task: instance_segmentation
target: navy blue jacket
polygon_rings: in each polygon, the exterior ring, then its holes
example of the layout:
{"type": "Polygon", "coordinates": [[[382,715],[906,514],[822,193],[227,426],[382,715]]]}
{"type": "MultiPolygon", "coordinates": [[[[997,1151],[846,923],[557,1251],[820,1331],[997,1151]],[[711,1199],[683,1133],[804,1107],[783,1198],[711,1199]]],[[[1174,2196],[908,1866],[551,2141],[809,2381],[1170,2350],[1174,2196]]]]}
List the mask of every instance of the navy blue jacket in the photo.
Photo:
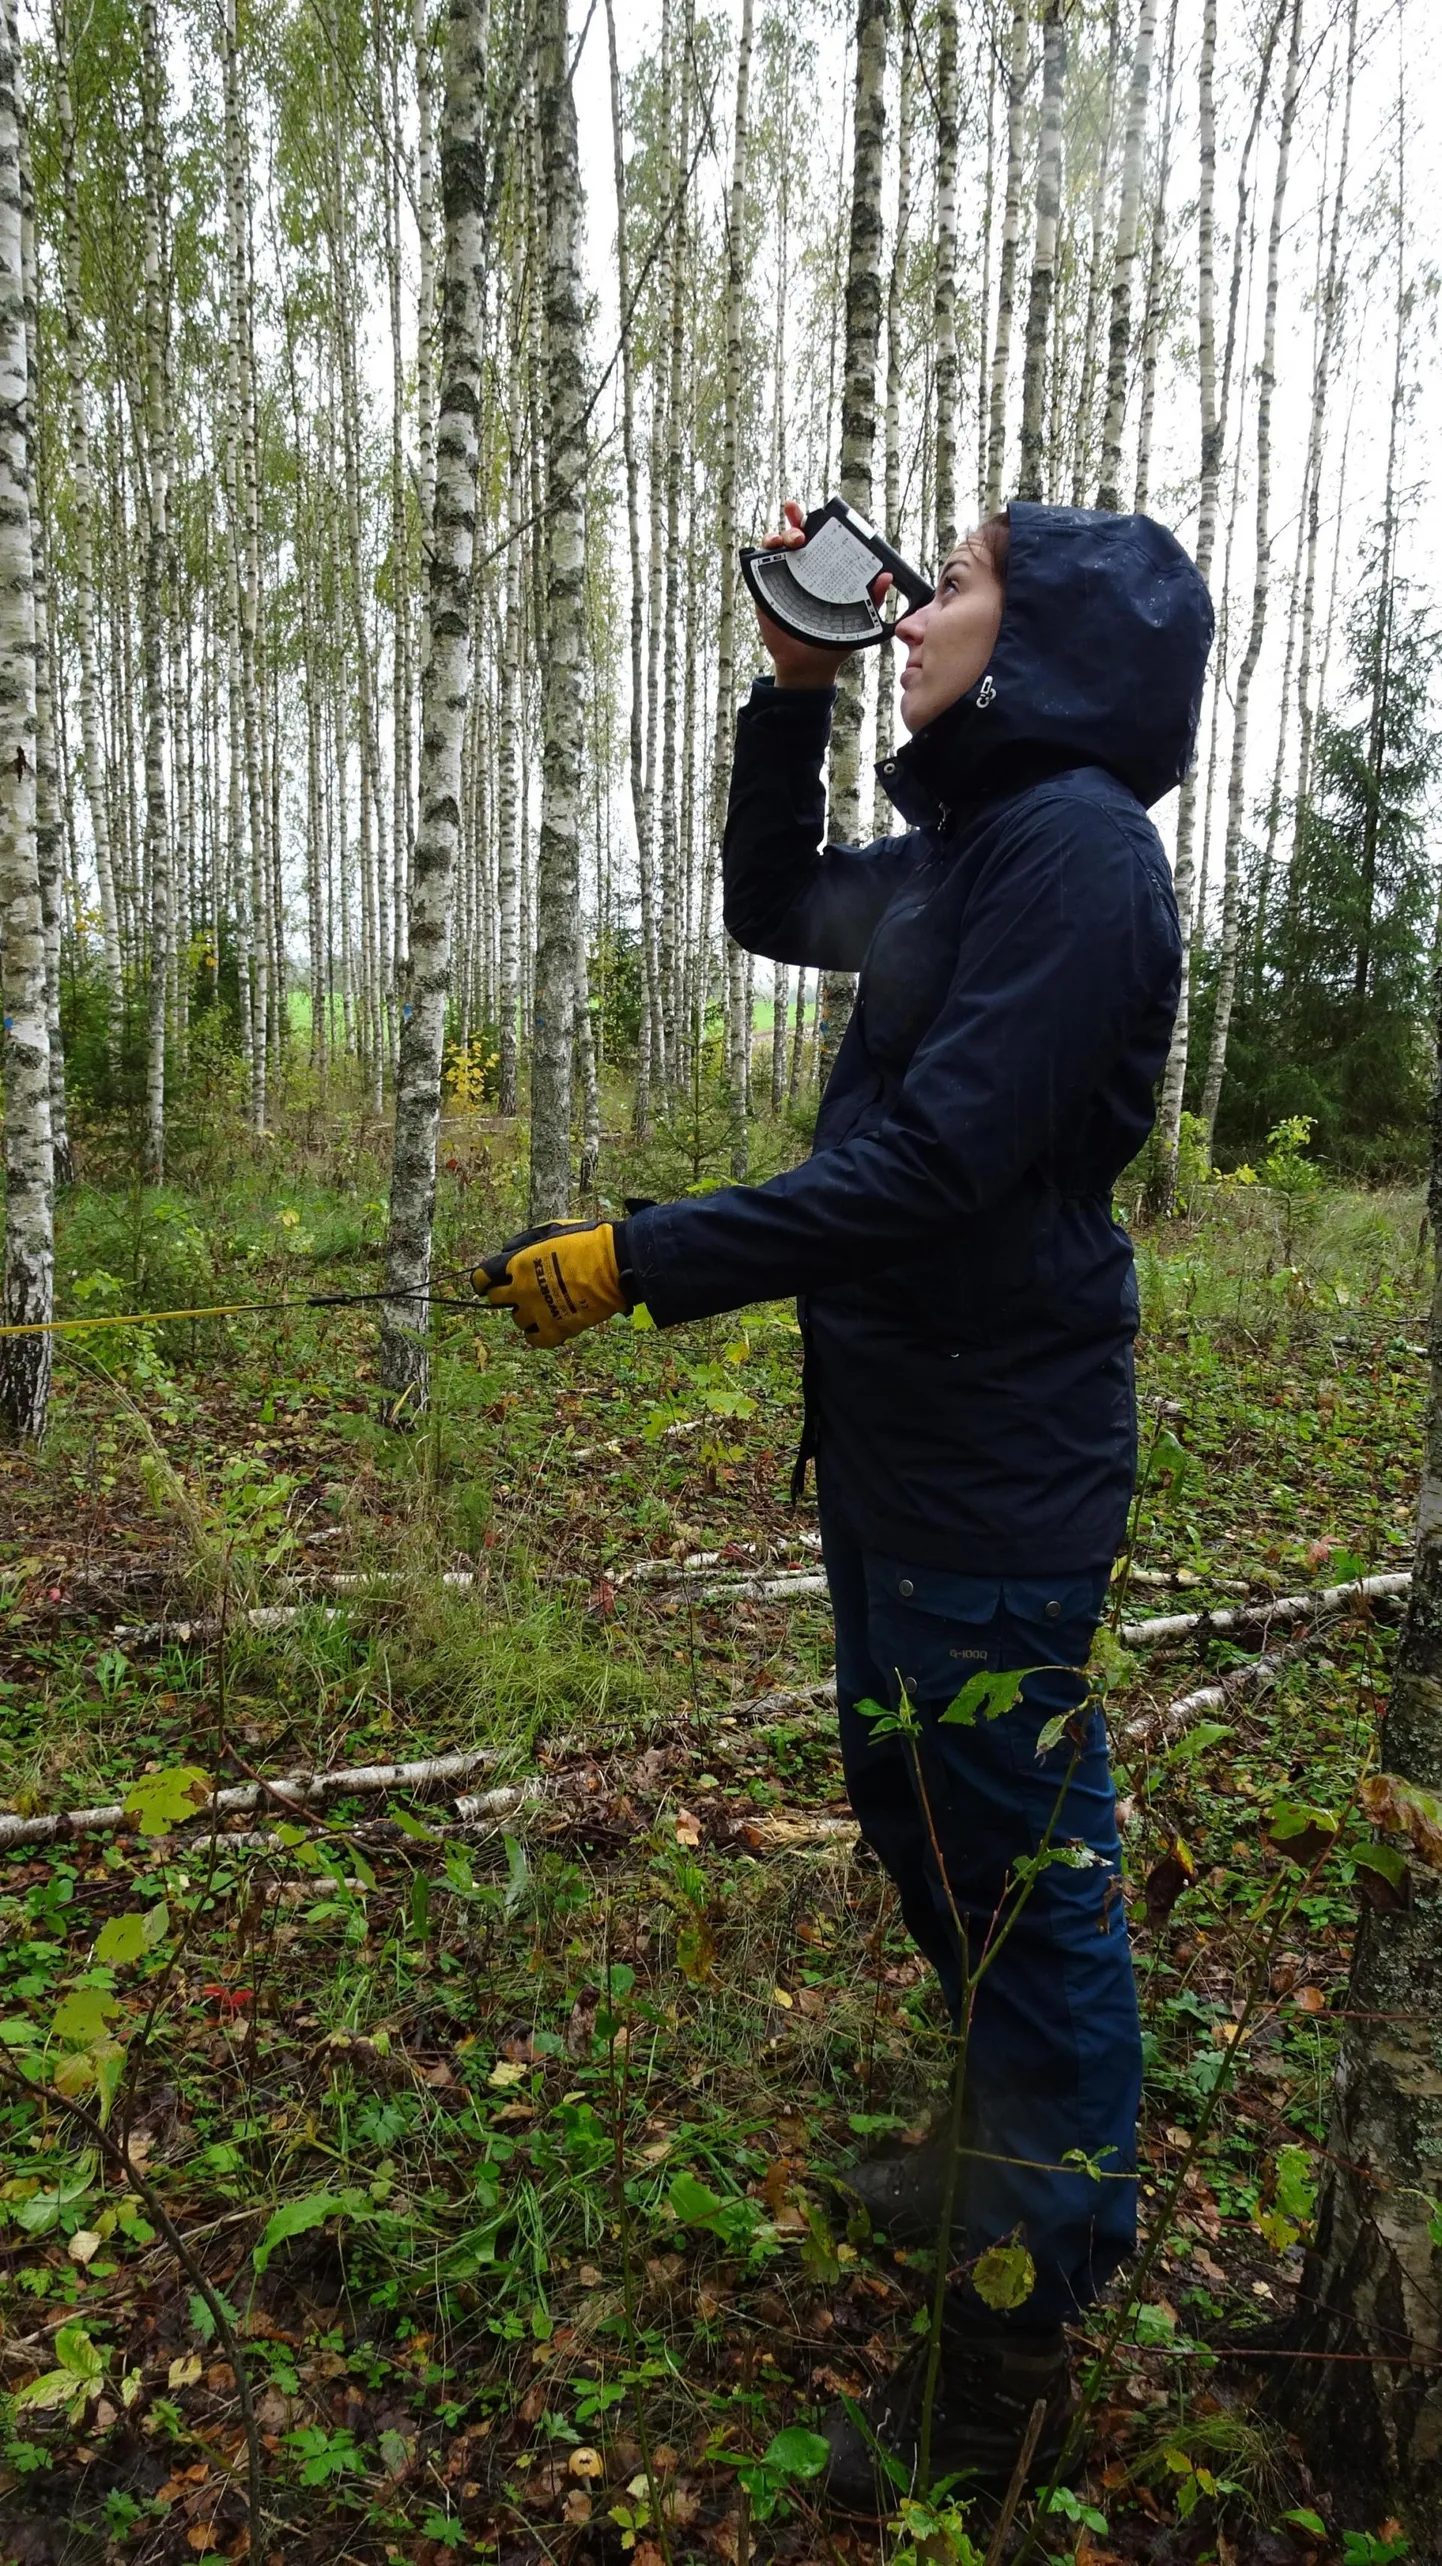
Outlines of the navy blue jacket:
{"type": "Polygon", "coordinates": [[[1147,1137],[1179,992],[1180,940],[1168,864],[1144,807],[1180,781],[1191,754],[1213,618],[1203,583],[1178,544],[1150,519],[1013,504],[1005,608],[994,656],[982,680],[880,769],[909,832],[862,849],[824,843],[823,771],[833,697],[757,682],[739,717],[724,854],[726,924],[739,942],[780,962],[861,973],[857,1003],[827,1087],[810,1160],[761,1187],[731,1189],[634,1214],[624,1240],[635,1290],[662,1326],[792,1292],[802,1295],[808,1413],[823,1508],[839,1512],[865,1547],[935,1566],[984,1573],[1061,1572],[1110,1560],[1122,1537],[1136,1459],[1131,1344],[1139,1316],[1130,1242],[1111,1214],[1111,1186],[1147,1137]]]}

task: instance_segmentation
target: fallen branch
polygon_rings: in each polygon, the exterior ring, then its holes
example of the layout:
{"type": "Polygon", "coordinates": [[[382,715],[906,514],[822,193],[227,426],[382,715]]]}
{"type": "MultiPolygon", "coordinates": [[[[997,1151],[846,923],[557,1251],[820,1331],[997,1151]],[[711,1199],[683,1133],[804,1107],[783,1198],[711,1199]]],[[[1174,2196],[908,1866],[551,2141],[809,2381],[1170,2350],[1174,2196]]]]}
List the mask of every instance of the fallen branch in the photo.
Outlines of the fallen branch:
{"type": "Polygon", "coordinates": [[[1163,1708],[1149,1710],[1127,1722],[1120,1733],[1127,1744],[1157,1746],[1171,1744],[1207,1714],[1224,1707],[1238,1695],[1252,1689],[1266,1689],[1286,1666],[1305,1655],[1312,1642],[1303,1640],[1265,1654],[1228,1671],[1215,1682],[1176,1699],[1163,1708]]]}
{"type": "MultiPolygon", "coordinates": [[[[496,1761],[496,1749],[482,1748],[404,1763],[333,1769],[318,1773],[297,1772],[273,1781],[222,1787],[197,1807],[194,1821],[253,1810],[264,1798],[281,1798],[300,1809],[334,1796],[420,1790],[481,1771],[496,1761]]],[[[50,1842],[62,1837],[126,1829],[133,1823],[123,1802],[32,1817],[0,1811],[0,1850],[21,1844],[50,1842]]]]}
{"type": "MultiPolygon", "coordinates": [[[[627,1583],[684,1584],[719,1567],[733,1567],[740,1578],[763,1573],[761,1569],[747,1570],[742,1555],[755,1556],[761,1545],[748,1541],[736,1541],[716,1549],[694,1552],[681,1559],[642,1559],[619,1573],[614,1581],[617,1587],[627,1583]]],[[[779,1546],[786,1550],[818,1551],[821,1546],[821,1535],[802,1532],[779,1546]]]]}
{"type": "Polygon", "coordinates": [[[1411,1570],[1391,1572],[1299,1595],[1260,1599],[1239,1606],[1164,1617],[1123,1625],[1119,1635],[1123,1645],[1134,1649],[1161,1646],[1201,1630],[1218,1637],[1239,1629],[1323,1618],[1346,1610],[1364,1599],[1369,1601],[1403,1596],[1411,1589],[1411,1570]]]}
{"type": "Polygon", "coordinates": [[[220,1639],[226,1632],[241,1628],[271,1634],[292,1628],[305,1614],[316,1614],[329,1623],[341,1618],[339,1607],[295,1604],[254,1607],[220,1616],[211,1614],[132,1625],[118,1625],[113,1632],[114,1643],[125,1648],[202,1644],[220,1639]]]}
{"type": "Polygon", "coordinates": [[[808,1571],[785,1571],[772,1575],[745,1575],[708,1584],[697,1591],[693,1599],[703,1605],[748,1600],[775,1602],[828,1593],[828,1581],[823,1573],[808,1571]]]}

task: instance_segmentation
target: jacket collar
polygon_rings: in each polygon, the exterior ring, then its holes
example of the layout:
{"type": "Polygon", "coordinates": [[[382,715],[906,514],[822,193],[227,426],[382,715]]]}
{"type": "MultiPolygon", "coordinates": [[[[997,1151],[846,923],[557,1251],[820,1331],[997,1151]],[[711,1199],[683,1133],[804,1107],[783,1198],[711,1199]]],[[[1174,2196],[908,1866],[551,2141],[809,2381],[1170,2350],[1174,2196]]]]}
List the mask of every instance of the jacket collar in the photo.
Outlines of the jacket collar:
{"type": "Polygon", "coordinates": [[[989,750],[982,729],[991,701],[985,675],[976,686],[874,768],[883,790],[906,823],[946,839],[980,806],[1009,796],[1067,770],[1097,762],[1075,751],[1022,741],[1000,741],[989,750]]]}

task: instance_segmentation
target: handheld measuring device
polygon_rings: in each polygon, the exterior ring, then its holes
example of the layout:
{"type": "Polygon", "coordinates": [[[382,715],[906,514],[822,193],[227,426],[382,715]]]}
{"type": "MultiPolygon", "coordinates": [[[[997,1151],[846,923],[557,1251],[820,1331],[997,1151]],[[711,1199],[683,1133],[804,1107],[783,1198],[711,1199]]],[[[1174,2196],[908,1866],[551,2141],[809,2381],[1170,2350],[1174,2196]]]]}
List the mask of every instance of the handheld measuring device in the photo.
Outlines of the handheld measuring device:
{"type": "Polygon", "coordinates": [[[887,570],[911,608],[927,604],[935,593],[932,584],[841,498],[832,498],[804,519],[802,546],[790,549],[741,548],[740,565],[748,589],[761,610],[794,639],[823,648],[850,649],[881,642],[891,628],[871,597],[870,588],[880,570],[887,570]]]}

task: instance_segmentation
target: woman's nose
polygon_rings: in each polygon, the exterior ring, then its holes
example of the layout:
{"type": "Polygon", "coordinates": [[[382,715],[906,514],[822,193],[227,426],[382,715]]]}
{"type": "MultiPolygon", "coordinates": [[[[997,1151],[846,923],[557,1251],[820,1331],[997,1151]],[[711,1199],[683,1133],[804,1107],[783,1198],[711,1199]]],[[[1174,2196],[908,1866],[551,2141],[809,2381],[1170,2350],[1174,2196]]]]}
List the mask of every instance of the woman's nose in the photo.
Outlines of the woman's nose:
{"type": "Polygon", "coordinates": [[[894,637],[902,641],[910,648],[918,646],[923,638],[925,623],[929,608],[925,606],[914,609],[896,622],[893,627],[894,637]]]}

